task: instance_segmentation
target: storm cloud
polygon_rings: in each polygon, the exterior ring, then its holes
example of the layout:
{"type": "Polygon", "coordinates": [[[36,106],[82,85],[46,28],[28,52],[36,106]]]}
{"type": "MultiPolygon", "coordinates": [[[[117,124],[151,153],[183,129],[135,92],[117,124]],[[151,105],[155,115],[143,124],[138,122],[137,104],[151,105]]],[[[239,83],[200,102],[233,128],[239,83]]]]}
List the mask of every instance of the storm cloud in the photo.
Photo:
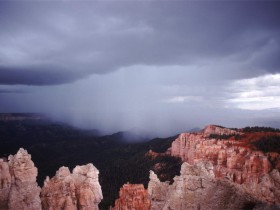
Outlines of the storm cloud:
{"type": "Polygon", "coordinates": [[[60,2],[54,1],[39,2],[27,1],[20,2],[16,1],[1,2],[0,22],[1,26],[0,39],[0,71],[2,84],[20,84],[49,85],[74,81],[92,74],[102,74],[118,70],[123,67],[138,65],[168,66],[173,65],[209,65],[211,71],[211,67],[222,68],[222,70],[212,70],[213,74],[224,74],[228,77],[254,76],[266,72],[279,72],[279,26],[279,3],[274,1],[265,2],[259,1],[244,2],[180,1],[173,2],[165,1],[137,1],[133,2],[125,1],[91,1],[64,1],[60,2]],[[219,61],[230,62],[240,66],[233,75],[227,69],[219,65],[219,61]],[[36,79],[40,73],[44,79],[36,79]],[[19,74],[18,78],[12,77],[19,74]]]}
{"type": "Polygon", "coordinates": [[[45,112],[68,120],[87,127],[94,126],[110,129],[124,129],[135,126],[146,127],[153,129],[177,131],[185,127],[198,126],[214,122],[231,126],[239,126],[246,124],[277,122],[279,103],[279,87],[280,63],[280,29],[279,25],[280,13],[280,1],[274,1],[7,1],[0,1],[0,111],[45,112]],[[273,79],[274,83],[266,82],[262,86],[257,83],[273,79]],[[14,91],[16,87],[20,87],[20,91],[14,91]],[[269,114],[272,107],[274,114],[269,114]]]}

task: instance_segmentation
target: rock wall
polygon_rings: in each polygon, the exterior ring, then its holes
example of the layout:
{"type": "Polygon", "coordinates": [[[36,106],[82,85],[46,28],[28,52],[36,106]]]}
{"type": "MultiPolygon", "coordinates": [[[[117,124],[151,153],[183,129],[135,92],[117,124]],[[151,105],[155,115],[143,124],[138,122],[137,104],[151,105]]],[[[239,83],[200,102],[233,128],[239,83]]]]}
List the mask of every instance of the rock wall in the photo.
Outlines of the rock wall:
{"type": "Polygon", "coordinates": [[[9,156],[8,161],[4,159],[0,159],[0,209],[23,210],[41,210],[40,192],[40,188],[36,181],[37,173],[37,169],[31,159],[31,156],[23,149],[19,149],[16,155],[12,156],[12,155],[9,156]]]}
{"type": "Polygon", "coordinates": [[[119,198],[115,201],[115,205],[112,209],[111,207],[110,210],[148,210],[151,208],[151,204],[150,199],[149,199],[147,190],[144,188],[143,184],[124,184],[119,193],[119,198]]]}
{"type": "MultiPolygon", "coordinates": [[[[217,162],[218,158],[218,152],[226,148],[235,146],[234,148],[239,146],[238,142],[234,141],[226,140],[219,140],[214,138],[210,138],[211,135],[240,135],[241,133],[237,131],[226,128],[218,127],[220,126],[209,125],[204,128],[201,132],[193,133],[184,133],[180,134],[176,140],[172,142],[171,151],[171,155],[181,157],[182,160],[191,163],[189,164],[194,164],[194,162],[203,159],[209,160],[217,162]]],[[[220,155],[224,154],[222,151],[220,155]]],[[[226,154],[224,158],[227,158],[226,154]]]]}
{"type": "Polygon", "coordinates": [[[238,131],[211,125],[207,127],[200,132],[196,133],[182,133],[172,144],[171,151],[171,155],[180,157],[184,161],[192,165],[201,161],[207,161],[213,163],[213,171],[216,178],[224,178],[234,183],[241,184],[247,192],[254,196],[258,199],[267,202],[280,204],[279,183],[279,169],[274,169],[269,159],[271,160],[270,154],[259,151],[256,151],[246,145],[246,141],[230,139],[226,140],[211,138],[211,134],[218,135],[242,135],[238,131]],[[261,190],[257,189],[259,186],[261,190]]]}
{"type": "Polygon", "coordinates": [[[191,165],[186,162],[182,164],[181,171],[181,175],[174,178],[174,183],[171,185],[165,182],[160,182],[155,174],[151,170],[150,175],[150,181],[148,186],[148,190],[151,201],[151,210],[179,210],[194,209],[207,210],[212,209],[219,210],[254,209],[279,209],[279,206],[263,203],[257,200],[248,194],[238,185],[226,180],[215,178],[214,167],[210,162],[199,162],[194,165],[191,165]]]}
{"type": "Polygon", "coordinates": [[[148,191],[151,201],[151,209],[163,209],[165,205],[167,198],[167,193],[169,189],[169,183],[168,181],[164,182],[160,182],[160,181],[157,175],[152,171],[150,171],[150,180],[148,186],[148,191]]]}
{"type": "Polygon", "coordinates": [[[98,176],[99,172],[92,164],[88,164],[83,166],[75,166],[72,175],[67,167],[62,167],[57,171],[55,176],[50,180],[48,176],[45,181],[41,192],[42,208],[48,210],[56,209],[69,210],[97,210],[99,204],[103,198],[100,183],[99,185],[98,176]]]}

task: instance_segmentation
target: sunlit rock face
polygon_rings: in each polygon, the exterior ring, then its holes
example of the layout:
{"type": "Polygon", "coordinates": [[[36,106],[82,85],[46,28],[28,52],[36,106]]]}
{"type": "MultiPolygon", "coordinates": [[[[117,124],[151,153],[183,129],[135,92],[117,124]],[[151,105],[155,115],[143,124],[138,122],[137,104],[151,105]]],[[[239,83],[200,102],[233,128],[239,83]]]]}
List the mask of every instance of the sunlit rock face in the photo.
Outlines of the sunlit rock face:
{"type": "Polygon", "coordinates": [[[174,182],[171,186],[166,182],[160,182],[156,175],[151,170],[150,175],[150,181],[148,186],[148,190],[151,201],[151,209],[156,210],[160,209],[167,210],[176,210],[197,209],[206,210],[213,209],[221,210],[228,209],[226,210],[247,209],[279,209],[279,206],[267,204],[256,199],[245,191],[241,186],[228,180],[215,178],[213,163],[200,161],[193,165],[187,163],[183,163],[181,169],[181,175],[174,178],[174,182]]]}
{"type": "Polygon", "coordinates": [[[151,208],[151,204],[150,199],[149,199],[147,190],[144,188],[143,184],[124,184],[119,193],[119,197],[115,202],[115,206],[109,209],[114,210],[148,210],[151,208]]]}
{"type": "Polygon", "coordinates": [[[241,138],[240,140],[236,140],[234,136],[241,136],[244,134],[239,131],[212,125],[207,127],[200,132],[194,133],[183,133],[173,142],[170,151],[171,155],[180,157],[183,161],[193,165],[201,161],[207,161],[213,164],[213,173],[216,178],[223,178],[235,183],[240,184],[245,191],[257,199],[266,202],[273,204],[280,204],[280,193],[279,170],[277,160],[279,163],[279,154],[265,153],[255,150],[249,143],[258,137],[251,134],[245,138],[241,138]],[[225,135],[229,139],[222,139],[225,135]]]}
{"type": "MultiPolygon", "coordinates": [[[[218,158],[218,153],[221,152],[220,156],[222,157],[223,149],[227,148],[231,144],[236,144],[236,141],[229,141],[219,140],[215,138],[211,138],[211,135],[221,135],[219,136],[228,135],[237,135],[241,134],[240,132],[226,128],[211,125],[205,127],[201,132],[193,133],[184,133],[180,134],[178,138],[172,143],[171,150],[171,155],[181,157],[182,160],[188,162],[192,164],[196,161],[203,159],[209,160],[217,162],[218,158]]],[[[225,160],[227,157],[225,155],[225,160]]]]}
{"type": "Polygon", "coordinates": [[[31,155],[28,154],[26,150],[20,149],[14,156],[10,155],[8,159],[0,159],[0,210],[39,210],[43,209],[54,210],[61,209],[70,210],[74,209],[85,210],[98,210],[98,205],[102,199],[102,193],[98,178],[99,171],[91,164],[75,167],[72,174],[67,167],[61,167],[52,179],[46,178],[42,192],[36,181],[37,173],[37,169],[31,159],[31,155]]]}
{"type": "Polygon", "coordinates": [[[97,210],[99,204],[103,198],[100,183],[99,185],[98,177],[99,171],[91,164],[80,166],[76,166],[73,170],[72,174],[67,167],[62,167],[57,171],[55,176],[50,179],[47,177],[44,183],[41,194],[42,208],[46,210],[54,210],[58,209],[69,210],[97,210]]]}
{"type": "Polygon", "coordinates": [[[21,148],[14,156],[10,155],[7,160],[3,159],[0,159],[0,209],[21,210],[41,210],[40,192],[40,188],[36,181],[37,173],[37,169],[31,159],[31,155],[28,154],[27,151],[21,148]]]}

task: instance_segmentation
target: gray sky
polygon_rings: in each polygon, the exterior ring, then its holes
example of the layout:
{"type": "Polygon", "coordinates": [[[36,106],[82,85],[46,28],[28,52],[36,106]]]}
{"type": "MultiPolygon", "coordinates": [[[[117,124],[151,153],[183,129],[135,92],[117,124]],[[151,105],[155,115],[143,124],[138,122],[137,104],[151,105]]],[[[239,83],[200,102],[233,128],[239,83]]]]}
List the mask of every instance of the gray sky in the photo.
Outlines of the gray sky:
{"type": "Polygon", "coordinates": [[[58,120],[64,120],[75,125],[87,128],[95,128],[111,132],[135,128],[155,133],[162,136],[184,131],[194,127],[202,127],[207,124],[219,124],[231,127],[240,127],[248,125],[259,125],[279,127],[280,121],[280,1],[202,1],[155,1],[151,0],[135,1],[32,1],[28,0],[16,1],[0,0],[0,112],[39,112],[46,113],[58,120]]]}

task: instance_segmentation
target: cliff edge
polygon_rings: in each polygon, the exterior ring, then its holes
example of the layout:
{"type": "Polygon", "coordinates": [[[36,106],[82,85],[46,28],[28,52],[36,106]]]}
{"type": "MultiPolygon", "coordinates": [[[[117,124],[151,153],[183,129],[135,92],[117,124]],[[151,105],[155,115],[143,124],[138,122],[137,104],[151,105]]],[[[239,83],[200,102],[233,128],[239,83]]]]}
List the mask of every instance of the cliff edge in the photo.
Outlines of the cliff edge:
{"type": "Polygon", "coordinates": [[[210,162],[213,166],[214,177],[226,179],[234,183],[241,185],[245,191],[257,199],[272,204],[280,204],[280,180],[279,167],[280,155],[277,153],[258,151],[251,143],[264,136],[267,137],[272,135],[276,135],[280,136],[280,132],[273,133],[265,132],[245,133],[240,130],[235,130],[226,128],[219,126],[210,125],[205,127],[201,132],[193,133],[182,133],[172,144],[171,149],[169,149],[171,155],[173,156],[180,157],[183,161],[193,165],[201,161],[205,161],[210,162]]]}

